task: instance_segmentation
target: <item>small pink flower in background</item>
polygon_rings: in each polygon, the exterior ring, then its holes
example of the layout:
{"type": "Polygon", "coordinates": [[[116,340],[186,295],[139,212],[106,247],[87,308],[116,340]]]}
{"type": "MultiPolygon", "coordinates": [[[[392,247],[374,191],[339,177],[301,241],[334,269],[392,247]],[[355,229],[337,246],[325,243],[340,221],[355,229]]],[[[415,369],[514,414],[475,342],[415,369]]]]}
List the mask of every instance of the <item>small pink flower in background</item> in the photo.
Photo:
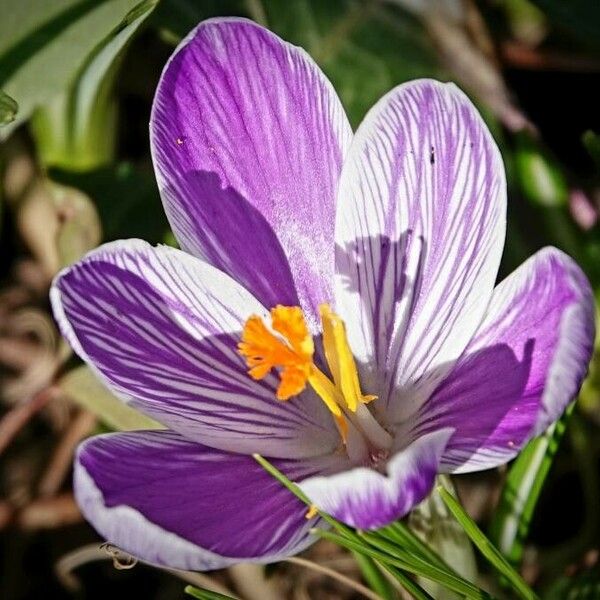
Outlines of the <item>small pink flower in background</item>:
{"type": "Polygon", "coordinates": [[[596,223],[598,219],[598,212],[593,203],[583,190],[579,189],[572,189],[569,195],[569,207],[572,216],[579,226],[586,231],[592,228],[596,223]]]}

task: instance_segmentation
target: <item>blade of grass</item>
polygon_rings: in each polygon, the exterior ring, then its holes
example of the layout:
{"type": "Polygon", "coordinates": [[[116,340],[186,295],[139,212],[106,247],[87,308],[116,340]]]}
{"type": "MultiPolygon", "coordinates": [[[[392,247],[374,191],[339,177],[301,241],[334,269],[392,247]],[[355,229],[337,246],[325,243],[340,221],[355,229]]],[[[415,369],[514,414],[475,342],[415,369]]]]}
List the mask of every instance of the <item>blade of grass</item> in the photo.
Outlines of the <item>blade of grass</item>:
{"type": "MultiPolygon", "coordinates": [[[[448,588],[469,598],[489,598],[490,596],[471,583],[465,580],[450,570],[434,565],[401,547],[395,546],[393,555],[378,551],[370,545],[365,544],[365,540],[350,528],[339,522],[328,514],[318,511],[319,516],[335,530],[337,535],[321,529],[312,530],[315,534],[329,539],[348,549],[353,550],[376,560],[384,566],[391,565],[397,568],[432,580],[443,585],[449,584],[448,588]]],[[[292,493],[308,506],[312,506],[311,501],[296,484],[291,481],[264,457],[254,453],[255,460],[268,472],[292,493]]],[[[418,584],[412,582],[413,586],[418,584]]]]}
{"type": "MultiPolygon", "coordinates": [[[[299,499],[309,507],[313,506],[310,500],[295,483],[291,481],[280,471],[265,458],[258,454],[253,454],[254,459],[270,474],[299,499]]],[[[353,530],[345,525],[339,522],[329,515],[321,511],[317,510],[320,517],[339,532],[343,536],[351,539],[358,538],[353,530]]]]}
{"type": "MultiPolygon", "coordinates": [[[[280,471],[265,458],[258,454],[253,454],[253,458],[270,474],[300,500],[309,507],[313,506],[310,500],[298,486],[290,480],[280,471]]],[[[330,525],[335,528],[343,535],[348,535],[352,537],[353,533],[351,529],[338,522],[326,513],[318,511],[318,514],[330,525]]]]}
{"type": "Polygon", "coordinates": [[[230,596],[229,596],[208,590],[199,588],[189,585],[185,587],[184,592],[189,595],[199,600],[236,600],[230,596]]]}
{"type": "Polygon", "coordinates": [[[389,574],[399,582],[401,586],[409,592],[415,600],[435,600],[432,596],[417,583],[401,570],[389,565],[382,565],[382,568],[386,570],[389,574]]]}
{"type": "Polygon", "coordinates": [[[399,521],[393,523],[388,526],[377,531],[376,533],[385,537],[393,538],[398,544],[407,548],[420,555],[431,563],[443,569],[454,571],[439,555],[439,554],[425,543],[417,536],[403,523],[399,521]]]}
{"type": "MultiPolygon", "coordinates": [[[[475,590],[481,591],[448,567],[440,567],[431,563],[426,559],[416,554],[410,552],[405,554],[401,555],[401,559],[408,562],[411,566],[411,572],[441,584],[452,590],[452,586],[460,585],[467,583],[475,590]]],[[[375,532],[371,533],[361,532],[360,537],[364,539],[371,545],[379,550],[384,552],[391,556],[400,556],[398,552],[403,551],[399,547],[380,538],[375,532]]]]}
{"type": "Polygon", "coordinates": [[[526,600],[536,600],[537,596],[514,569],[497,548],[493,545],[476,524],[468,515],[456,498],[441,486],[438,486],[438,492],[447,506],[474,544],[497,571],[506,578],[515,592],[522,598],[526,600]]]}
{"type": "Polygon", "coordinates": [[[400,557],[391,555],[383,551],[367,546],[359,541],[358,542],[325,530],[316,529],[312,532],[321,537],[327,539],[347,548],[369,556],[385,565],[390,565],[397,568],[426,578],[441,584],[450,590],[463,595],[470,599],[490,598],[488,594],[484,592],[471,583],[431,565],[425,565],[425,567],[408,554],[400,557]]]}
{"type": "Polygon", "coordinates": [[[384,600],[395,600],[395,593],[388,581],[382,573],[373,559],[355,551],[351,551],[361,571],[363,577],[370,587],[373,590],[384,600]]]}
{"type": "Polygon", "coordinates": [[[524,547],[533,514],[544,483],[551,467],[563,436],[574,405],[572,404],[561,419],[550,427],[543,435],[531,441],[519,455],[512,465],[503,488],[498,507],[490,531],[490,537],[493,542],[512,564],[518,564],[522,558],[524,547]]]}

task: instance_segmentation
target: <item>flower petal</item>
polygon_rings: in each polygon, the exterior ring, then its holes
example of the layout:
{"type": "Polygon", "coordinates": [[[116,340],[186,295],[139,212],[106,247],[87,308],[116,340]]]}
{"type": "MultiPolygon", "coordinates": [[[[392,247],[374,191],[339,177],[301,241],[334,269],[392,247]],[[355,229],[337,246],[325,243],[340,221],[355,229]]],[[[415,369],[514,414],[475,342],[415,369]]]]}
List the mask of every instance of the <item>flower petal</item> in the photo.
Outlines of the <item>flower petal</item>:
{"type": "MultiPolygon", "coordinates": [[[[83,513],[102,536],[122,549],[145,562],[187,570],[206,570],[219,568],[247,559],[257,562],[270,562],[300,551],[312,542],[309,532],[316,519],[306,520],[306,507],[249,456],[227,453],[191,442],[171,431],[154,431],[102,435],[89,439],[80,446],[75,466],[74,483],[76,498],[83,513]]],[[[295,461],[281,461],[276,465],[293,477],[314,473],[315,468],[295,461]]]]}
{"type": "Polygon", "coordinates": [[[504,242],[506,193],[502,158],[487,128],[468,98],[453,85],[424,80],[398,86],[377,103],[361,124],[353,142],[341,176],[339,193],[340,203],[336,225],[336,306],[347,325],[351,347],[363,366],[362,375],[368,393],[379,394],[378,410],[389,412],[391,421],[410,416],[433,390],[444,374],[441,364],[449,368],[471,338],[483,316],[492,293],[504,242]],[[405,394],[400,398],[395,391],[401,386],[405,394]]]}
{"type": "Polygon", "coordinates": [[[367,467],[360,467],[328,476],[319,475],[302,481],[299,486],[316,506],[348,525],[362,529],[374,529],[385,525],[405,515],[431,491],[437,473],[439,462],[447,442],[452,433],[452,429],[444,429],[421,436],[396,454],[387,462],[386,475],[367,467]]]}
{"type": "Polygon", "coordinates": [[[570,401],[576,396],[585,375],[592,352],[595,332],[593,296],[587,279],[573,260],[555,248],[545,248],[532,257],[497,287],[484,320],[475,336],[451,373],[420,411],[420,424],[412,434],[417,435],[442,427],[451,427],[456,430],[442,458],[443,469],[455,472],[466,472],[494,467],[513,458],[531,437],[539,434],[560,416],[570,401]]]}
{"type": "Polygon", "coordinates": [[[51,297],[55,316],[63,333],[75,350],[126,402],[185,436],[216,448],[242,452],[258,452],[271,456],[294,457],[321,454],[334,448],[338,441],[335,427],[326,409],[315,395],[307,392],[284,403],[276,400],[277,379],[273,375],[256,382],[247,374],[245,364],[237,349],[244,321],[252,314],[267,315],[266,311],[258,301],[228,276],[208,264],[181,251],[166,247],[154,248],[138,239],[104,245],[90,254],[82,261],[59,274],[52,285],[51,297]]]}
{"type": "Polygon", "coordinates": [[[210,262],[244,284],[265,306],[298,304],[297,297],[316,325],[318,304],[332,299],[335,193],[343,159],[352,136],[349,123],[333,87],[306,52],[287,43],[259,25],[244,19],[221,18],[204,21],[184,40],[166,66],[156,93],[151,121],[151,141],[155,168],[166,212],[182,248],[210,262]]]}

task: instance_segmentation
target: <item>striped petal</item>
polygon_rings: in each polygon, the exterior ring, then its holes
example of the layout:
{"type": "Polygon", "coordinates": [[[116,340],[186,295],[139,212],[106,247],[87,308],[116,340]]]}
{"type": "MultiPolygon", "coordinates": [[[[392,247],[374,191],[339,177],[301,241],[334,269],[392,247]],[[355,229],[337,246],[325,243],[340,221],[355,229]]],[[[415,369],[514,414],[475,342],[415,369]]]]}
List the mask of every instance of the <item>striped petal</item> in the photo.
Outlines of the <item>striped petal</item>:
{"type": "Polygon", "coordinates": [[[225,274],[196,258],[169,247],[154,248],[138,239],[104,245],[89,255],[85,259],[57,276],[51,292],[54,313],[63,333],[74,349],[126,402],[185,436],[216,448],[244,452],[259,452],[271,456],[295,457],[320,454],[336,446],[337,436],[329,414],[314,394],[306,393],[285,403],[275,400],[277,381],[273,375],[259,382],[247,376],[245,364],[237,349],[244,321],[252,314],[265,315],[266,311],[256,299],[225,274]]]}
{"type": "Polygon", "coordinates": [[[332,299],[335,192],[343,159],[351,137],[349,123],[333,87],[306,52],[287,43],[259,25],[243,19],[211,19],[200,24],[180,45],[164,70],[156,94],[151,121],[151,140],[155,169],[167,215],[182,248],[202,258],[233,276],[269,308],[277,304],[300,305],[308,312],[313,327],[318,323],[316,305],[332,299]]]}
{"type": "Polygon", "coordinates": [[[531,437],[539,434],[560,416],[570,401],[576,396],[587,370],[592,351],[595,334],[593,297],[588,281],[574,261],[555,248],[546,248],[532,257],[497,287],[483,323],[452,372],[421,410],[417,420],[421,423],[412,435],[420,435],[441,427],[453,427],[455,432],[446,449],[441,463],[445,471],[466,472],[494,467],[513,458],[531,437]]]}
{"type": "Polygon", "coordinates": [[[452,429],[442,429],[422,436],[394,454],[387,464],[384,473],[365,467],[355,468],[331,475],[317,475],[300,482],[300,487],[316,506],[346,524],[361,529],[372,529],[384,526],[404,516],[430,492],[433,486],[442,454],[448,440],[452,433],[452,429]]]}
{"type": "Polygon", "coordinates": [[[503,164],[496,145],[473,105],[454,85],[425,80],[398,86],[377,103],[358,129],[342,173],[339,192],[340,204],[336,225],[336,307],[346,321],[350,343],[361,364],[366,391],[380,395],[378,410],[386,412],[390,421],[408,417],[426,399],[473,336],[491,297],[504,242],[506,193],[503,164]]]}
{"type": "MultiPolygon", "coordinates": [[[[256,562],[271,562],[300,551],[312,542],[308,529],[315,526],[315,519],[306,520],[306,506],[268,474],[251,456],[223,452],[197,444],[169,431],[152,431],[103,435],[89,439],[79,448],[74,475],[75,495],[84,515],[105,539],[145,562],[175,568],[198,571],[221,568],[245,560],[256,562]]],[[[312,475],[318,466],[292,461],[274,461],[291,477],[312,475]]]]}

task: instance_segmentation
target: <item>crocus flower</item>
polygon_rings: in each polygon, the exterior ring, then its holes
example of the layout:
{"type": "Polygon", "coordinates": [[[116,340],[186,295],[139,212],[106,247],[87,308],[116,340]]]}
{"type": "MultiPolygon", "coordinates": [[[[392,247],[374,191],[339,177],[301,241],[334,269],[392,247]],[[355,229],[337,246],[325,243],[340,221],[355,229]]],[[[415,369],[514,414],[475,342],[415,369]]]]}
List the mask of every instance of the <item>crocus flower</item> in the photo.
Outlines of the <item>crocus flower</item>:
{"type": "Polygon", "coordinates": [[[315,506],[354,527],[373,529],[403,516],[429,493],[437,473],[462,473],[505,464],[530,439],[558,418],[580,387],[590,357],[594,335],[593,301],[589,285],[576,263],[557,249],[544,248],[494,288],[505,236],[505,176],[499,151],[473,105],[456,86],[423,79],[394,88],[373,107],[354,135],[332,86],[308,55],[254,23],[238,18],[204,21],[184,40],[166,65],[155,97],[150,126],[154,165],[166,213],[182,250],[129,240],[103,245],[57,276],[50,294],[56,319],[72,347],[125,402],[162,423],[167,429],[102,435],[86,441],[78,451],[74,475],[75,495],[85,516],[106,539],[147,562],[192,570],[217,568],[243,560],[268,562],[300,551],[312,541],[310,530],[319,519],[257,464],[251,454],[259,452],[300,485],[315,506]]]}

